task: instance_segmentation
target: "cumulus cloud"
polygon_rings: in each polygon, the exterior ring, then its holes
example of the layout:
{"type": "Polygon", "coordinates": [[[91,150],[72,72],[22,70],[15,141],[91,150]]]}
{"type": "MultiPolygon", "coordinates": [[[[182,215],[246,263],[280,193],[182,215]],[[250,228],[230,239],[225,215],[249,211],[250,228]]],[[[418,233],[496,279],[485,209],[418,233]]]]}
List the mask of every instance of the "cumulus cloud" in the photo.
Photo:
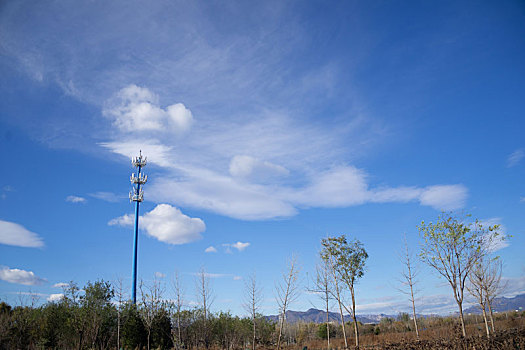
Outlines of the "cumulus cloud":
{"type": "Polygon", "coordinates": [[[216,253],[217,251],[217,249],[215,247],[211,246],[210,246],[206,248],[205,251],[207,253],[216,253]]]}
{"type": "Polygon", "coordinates": [[[523,158],[525,157],[525,153],[524,149],[518,149],[513,152],[507,157],[507,167],[511,167],[515,166],[520,163],[523,158]]]}
{"type": "Polygon", "coordinates": [[[239,241],[230,245],[231,247],[236,249],[240,251],[241,251],[245,250],[249,245],[250,247],[250,243],[246,242],[241,242],[239,241]]]}
{"type": "Polygon", "coordinates": [[[11,269],[6,266],[2,266],[4,267],[0,267],[0,280],[3,280],[12,283],[26,285],[38,285],[43,284],[46,280],[37,276],[31,271],[27,271],[19,269],[11,269]]]}
{"type": "Polygon", "coordinates": [[[71,196],[66,197],[66,201],[68,202],[75,203],[82,203],[86,202],[86,200],[85,198],[73,195],[69,195],[71,196]]]}
{"type": "Polygon", "coordinates": [[[64,294],[60,293],[56,293],[58,294],[50,294],[48,298],[47,299],[48,302],[57,302],[61,300],[64,296],[64,294]]]}
{"type": "MultiPolygon", "coordinates": [[[[139,222],[140,228],[144,229],[147,234],[163,242],[176,245],[188,243],[198,240],[202,238],[201,233],[205,231],[205,223],[199,218],[191,218],[183,214],[179,209],[167,204],[158,204],[152,211],[148,212],[141,216],[139,222]]],[[[132,226],[134,222],[134,216],[127,214],[109,221],[109,225],[132,226]]]]}
{"type": "Polygon", "coordinates": [[[132,84],[119,91],[114,98],[107,103],[103,111],[104,115],[112,119],[115,126],[120,130],[124,132],[145,131],[175,131],[182,132],[188,130],[192,124],[193,118],[191,111],[182,104],[178,103],[170,105],[165,108],[159,107],[159,100],[158,96],[146,88],[140,87],[132,84]]]}
{"type": "Polygon", "coordinates": [[[10,245],[14,246],[25,247],[43,247],[44,243],[42,239],[39,235],[28,230],[21,225],[11,222],[0,220],[0,244],[10,245]]]}

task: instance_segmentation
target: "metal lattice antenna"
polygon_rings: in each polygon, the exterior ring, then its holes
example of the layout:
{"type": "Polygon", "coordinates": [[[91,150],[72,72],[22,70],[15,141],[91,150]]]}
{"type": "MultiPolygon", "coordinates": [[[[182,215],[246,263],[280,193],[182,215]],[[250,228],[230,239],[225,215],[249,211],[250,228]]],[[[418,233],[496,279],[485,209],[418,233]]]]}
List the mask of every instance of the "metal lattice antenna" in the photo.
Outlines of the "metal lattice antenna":
{"type": "Polygon", "coordinates": [[[135,202],[136,207],[135,214],[134,236],[133,255],[132,287],[132,300],[133,304],[136,304],[136,295],[137,273],[137,261],[138,239],[139,208],[139,204],[143,201],[144,190],[140,187],[147,182],[147,175],[141,173],[142,168],[146,166],[147,158],[142,156],[141,149],[138,157],[132,157],[132,165],[137,168],[137,173],[132,173],[130,180],[132,184],[132,189],[129,194],[130,202],[135,202]]]}

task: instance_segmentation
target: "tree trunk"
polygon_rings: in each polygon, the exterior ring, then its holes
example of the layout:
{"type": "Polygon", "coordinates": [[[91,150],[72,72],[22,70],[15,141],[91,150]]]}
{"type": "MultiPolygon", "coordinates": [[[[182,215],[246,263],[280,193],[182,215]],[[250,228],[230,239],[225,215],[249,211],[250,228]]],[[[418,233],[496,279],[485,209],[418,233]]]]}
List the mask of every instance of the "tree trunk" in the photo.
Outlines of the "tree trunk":
{"type": "Polygon", "coordinates": [[[465,328],[464,317],[462,307],[462,303],[458,301],[458,305],[460,313],[460,320],[462,332],[462,336],[465,337],[466,337],[466,332],[465,328]]]}
{"type": "Polygon", "coordinates": [[[328,297],[327,295],[326,304],[326,321],[327,339],[327,350],[330,350],[330,339],[329,322],[329,302],[328,297]]]}
{"type": "Polygon", "coordinates": [[[480,303],[480,308],[481,306],[484,322],[485,324],[487,337],[490,338],[490,333],[488,323],[485,307],[486,306],[482,303],[480,303]]]}
{"type": "Polygon", "coordinates": [[[359,341],[358,326],[356,317],[355,304],[355,294],[353,288],[351,289],[352,305],[352,315],[354,323],[355,340],[355,344],[356,348],[359,348],[359,341]]]}
{"type": "Polygon", "coordinates": [[[344,317],[343,312],[341,304],[342,303],[338,300],[339,307],[340,311],[340,315],[342,328],[344,341],[345,346],[345,350],[348,349],[347,337],[346,335],[344,317]]]}
{"type": "Polygon", "coordinates": [[[256,319],[254,315],[253,320],[253,337],[252,346],[252,350],[255,350],[256,346],[256,325],[255,323],[256,319]]]}

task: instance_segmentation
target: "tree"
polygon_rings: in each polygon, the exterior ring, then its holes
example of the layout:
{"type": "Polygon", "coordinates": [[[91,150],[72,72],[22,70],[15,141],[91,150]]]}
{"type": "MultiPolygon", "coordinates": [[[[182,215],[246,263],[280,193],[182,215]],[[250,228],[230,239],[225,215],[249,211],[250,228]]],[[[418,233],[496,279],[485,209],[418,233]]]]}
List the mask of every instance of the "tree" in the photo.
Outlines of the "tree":
{"type": "Polygon", "coordinates": [[[151,286],[145,286],[142,280],[139,285],[141,296],[141,303],[139,311],[142,317],[145,327],[147,331],[147,349],[150,349],[151,334],[155,324],[154,323],[157,317],[159,316],[163,309],[163,305],[162,298],[163,290],[158,280],[155,278],[151,286]]]}
{"type": "Polygon", "coordinates": [[[356,318],[355,299],[355,285],[360,278],[364,275],[364,269],[366,260],[368,255],[362,244],[359,240],[347,241],[345,234],[338,237],[329,237],[322,240],[323,248],[328,257],[333,258],[333,268],[339,278],[350,292],[352,301],[351,314],[353,319],[355,338],[355,345],[359,348],[359,342],[358,323],[356,318]]]}
{"type": "Polygon", "coordinates": [[[210,329],[208,320],[209,316],[209,310],[213,302],[213,292],[210,285],[210,280],[209,275],[206,271],[204,267],[201,268],[197,275],[195,280],[197,295],[201,306],[202,318],[202,325],[203,329],[201,330],[202,340],[206,348],[209,348],[210,344],[210,329]]]}
{"type": "Polygon", "coordinates": [[[408,295],[412,305],[412,311],[415,330],[417,339],[419,339],[419,333],[417,319],[415,304],[415,295],[414,287],[416,283],[417,270],[414,265],[412,254],[409,250],[406,235],[404,237],[404,243],[405,247],[404,252],[400,255],[400,259],[404,266],[402,273],[402,284],[409,290],[400,290],[404,293],[408,295]]]}
{"type": "Polygon", "coordinates": [[[117,305],[117,349],[120,349],[120,338],[122,311],[122,306],[126,298],[123,286],[123,282],[122,278],[119,277],[114,283],[115,284],[114,289],[117,305]]]}
{"type": "Polygon", "coordinates": [[[172,329],[172,337],[174,345],[177,350],[181,348],[182,344],[181,323],[181,314],[184,301],[184,291],[181,283],[180,278],[178,271],[175,271],[175,275],[172,281],[172,287],[175,294],[175,301],[171,304],[175,312],[174,316],[172,312],[172,317],[175,316],[176,330],[176,334],[172,329]]]}
{"type": "Polygon", "coordinates": [[[458,306],[462,335],[466,337],[465,324],[462,305],[464,298],[464,292],[468,276],[485,253],[484,247],[488,246],[498,234],[499,225],[484,227],[478,219],[469,223],[464,221],[470,216],[461,219],[451,213],[442,213],[435,223],[423,221],[418,227],[422,242],[420,257],[424,263],[436,270],[439,274],[447,280],[453,290],[454,298],[458,306]]]}
{"type": "Polygon", "coordinates": [[[279,309],[279,329],[277,345],[277,349],[280,350],[282,334],[286,316],[286,312],[290,304],[298,298],[298,282],[299,268],[296,257],[297,256],[293,255],[292,256],[288,263],[287,269],[283,272],[281,281],[276,286],[276,299],[279,309]]]}
{"type": "Polygon", "coordinates": [[[492,303],[495,298],[501,291],[505,289],[506,285],[501,283],[502,267],[502,261],[498,258],[494,258],[492,259],[488,259],[487,264],[485,268],[485,280],[483,284],[483,288],[485,292],[486,304],[489,314],[491,325],[492,332],[495,332],[495,328],[494,321],[492,303]]]}
{"type": "Polygon", "coordinates": [[[483,317],[485,325],[487,337],[490,337],[490,332],[486,313],[487,307],[487,298],[485,292],[485,287],[484,285],[487,278],[487,266],[483,263],[483,259],[481,259],[473,270],[469,277],[469,283],[466,287],[469,292],[477,301],[482,312],[483,317]]]}
{"type": "Polygon", "coordinates": [[[256,276],[255,272],[249,276],[245,283],[245,302],[243,306],[250,316],[252,323],[253,336],[252,339],[252,350],[255,350],[256,346],[256,324],[257,318],[261,303],[263,299],[262,295],[262,291],[260,287],[257,283],[256,276]]]}
{"type": "Polygon", "coordinates": [[[342,333],[345,345],[345,349],[348,349],[348,343],[346,333],[346,325],[344,320],[343,307],[348,313],[348,309],[344,303],[343,296],[344,292],[341,288],[341,284],[340,277],[336,269],[335,259],[330,248],[328,238],[322,241],[323,249],[320,254],[322,259],[325,263],[326,268],[330,279],[331,288],[329,288],[331,294],[338,304],[342,333]],[[323,242],[327,244],[323,244],[323,242]]]}
{"type": "Polygon", "coordinates": [[[309,288],[309,291],[319,296],[323,301],[325,307],[326,315],[326,323],[323,329],[322,328],[323,335],[322,339],[327,339],[327,349],[330,350],[330,338],[329,315],[329,310],[331,295],[331,290],[330,285],[331,279],[329,263],[327,260],[321,259],[321,263],[318,263],[316,267],[316,275],[313,288],[309,288]]]}

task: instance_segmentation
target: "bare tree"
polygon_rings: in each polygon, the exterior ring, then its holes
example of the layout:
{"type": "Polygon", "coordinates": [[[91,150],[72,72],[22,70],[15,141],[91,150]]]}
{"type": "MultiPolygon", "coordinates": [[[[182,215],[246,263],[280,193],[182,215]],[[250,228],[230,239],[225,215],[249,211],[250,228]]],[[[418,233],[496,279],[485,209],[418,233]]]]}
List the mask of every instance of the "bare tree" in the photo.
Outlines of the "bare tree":
{"type": "Polygon", "coordinates": [[[450,213],[442,213],[434,224],[422,222],[418,228],[423,241],[420,254],[422,261],[434,269],[447,280],[453,291],[454,297],[459,309],[459,315],[463,337],[466,336],[463,308],[464,292],[468,276],[485,253],[483,249],[487,241],[498,235],[498,225],[484,227],[479,220],[469,223],[465,223],[465,218],[461,219],[450,213]]]}
{"type": "Polygon", "coordinates": [[[322,259],[321,262],[316,265],[316,276],[314,282],[313,288],[308,288],[308,291],[317,295],[321,298],[325,307],[326,315],[327,346],[327,349],[330,349],[330,335],[329,318],[329,314],[330,300],[332,299],[331,282],[331,275],[328,261],[322,259]]]}
{"type": "Polygon", "coordinates": [[[345,305],[344,298],[344,292],[341,288],[341,284],[339,276],[336,270],[333,256],[331,254],[330,250],[325,247],[321,253],[322,260],[325,260],[326,264],[327,271],[330,277],[330,282],[332,286],[330,289],[331,294],[338,304],[340,319],[345,347],[345,349],[348,349],[348,342],[346,332],[346,327],[344,319],[343,307],[348,313],[348,309],[345,305]]]}
{"type": "Polygon", "coordinates": [[[405,288],[400,289],[401,292],[408,295],[412,305],[412,311],[415,330],[417,339],[419,339],[419,333],[418,326],[415,303],[415,292],[414,288],[417,281],[416,279],[418,271],[415,265],[414,267],[414,262],[412,254],[408,247],[407,238],[406,240],[406,233],[404,236],[404,251],[400,255],[400,259],[404,267],[404,268],[401,274],[402,278],[401,282],[405,288]]]}
{"type": "Polygon", "coordinates": [[[139,287],[141,295],[141,306],[139,310],[142,316],[143,321],[147,331],[147,349],[150,350],[150,344],[151,332],[153,328],[155,319],[159,314],[162,310],[163,305],[162,296],[164,291],[160,283],[157,279],[154,279],[151,286],[145,286],[142,280],[140,282],[139,287]]]}
{"type": "Polygon", "coordinates": [[[178,350],[182,347],[181,320],[181,315],[182,309],[184,305],[184,290],[181,283],[180,278],[179,272],[175,270],[175,275],[171,282],[171,286],[175,295],[175,301],[172,303],[170,303],[172,311],[174,311],[175,315],[172,314],[172,319],[175,318],[175,322],[177,326],[175,330],[173,328],[171,332],[173,342],[173,346],[178,350]]]}
{"type": "Polygon", "coordinates": [[[253,327],[252,350],[255,350],[256,346],[256,325],[257,315],[263,298],[262,295],[262,291],[261,287],[257,283],[256,276],[255,272],[249,276],[245,282],[245,301],[243,305],[245,309],[249,314],[252,320],[253,327]]]}
{"type": "Polygon", "coordinates": [[[279,309],[279,329],[277,345],[277,349],[280,350],[281,345],[281,341],[286,314],[286,312],[290,304],[296,300],[299,294],[298,285],[299,268],[296,256],[292,255],[291,259],[288,261],[287,268],[281,277],[281,281],[276,286],[276,299],[279,309]]]}
{"type": "Polygon", "coordinates": [[[502,268],[502,262],[497,257],[488,261],[485,270],[485,281],[483,287],[485,291],[486,305],[488,310],[491,323],[492,332],[495,332],[495,328],[494,321],[492,304],[494,299],[505,289],[506,286],[507,285],[501,282],[502,268]]]}
{"type": "Polygon", "coordinates": [[[487,337],[490,337],[490,332],[487,317],[486,311],[487,307],[487,298],[485,292],[485,284],[487,277],[487,266],[483,262],[483,260],[480,260],[469,276],[469,283],[466,287],[469,292],[476,300],[482,312],[483,317],[485,325],[487,337]]]}
{"type": "Polygon", "coordinates": [[[126,297],[123,286],[123,281],[121,277],[118,277],[116,281],[114,283],[114,288],[117,304],[117,349],[120,349],[120,335],[121,321],[121,317],[122,305],[126,297]]]}
{"type": "Polygon", "coordinates": [[[210,285],[210,278],[203,265],[200,270],[197,274],[195,280],[197,296],[202,309],[203,317],[202,321],[203,321],[202,339],[206,348],[210,346],[210,332],[208,319],[209,313],[210,308],[213,302],[213,293],[212,289],[210,285]]]}

